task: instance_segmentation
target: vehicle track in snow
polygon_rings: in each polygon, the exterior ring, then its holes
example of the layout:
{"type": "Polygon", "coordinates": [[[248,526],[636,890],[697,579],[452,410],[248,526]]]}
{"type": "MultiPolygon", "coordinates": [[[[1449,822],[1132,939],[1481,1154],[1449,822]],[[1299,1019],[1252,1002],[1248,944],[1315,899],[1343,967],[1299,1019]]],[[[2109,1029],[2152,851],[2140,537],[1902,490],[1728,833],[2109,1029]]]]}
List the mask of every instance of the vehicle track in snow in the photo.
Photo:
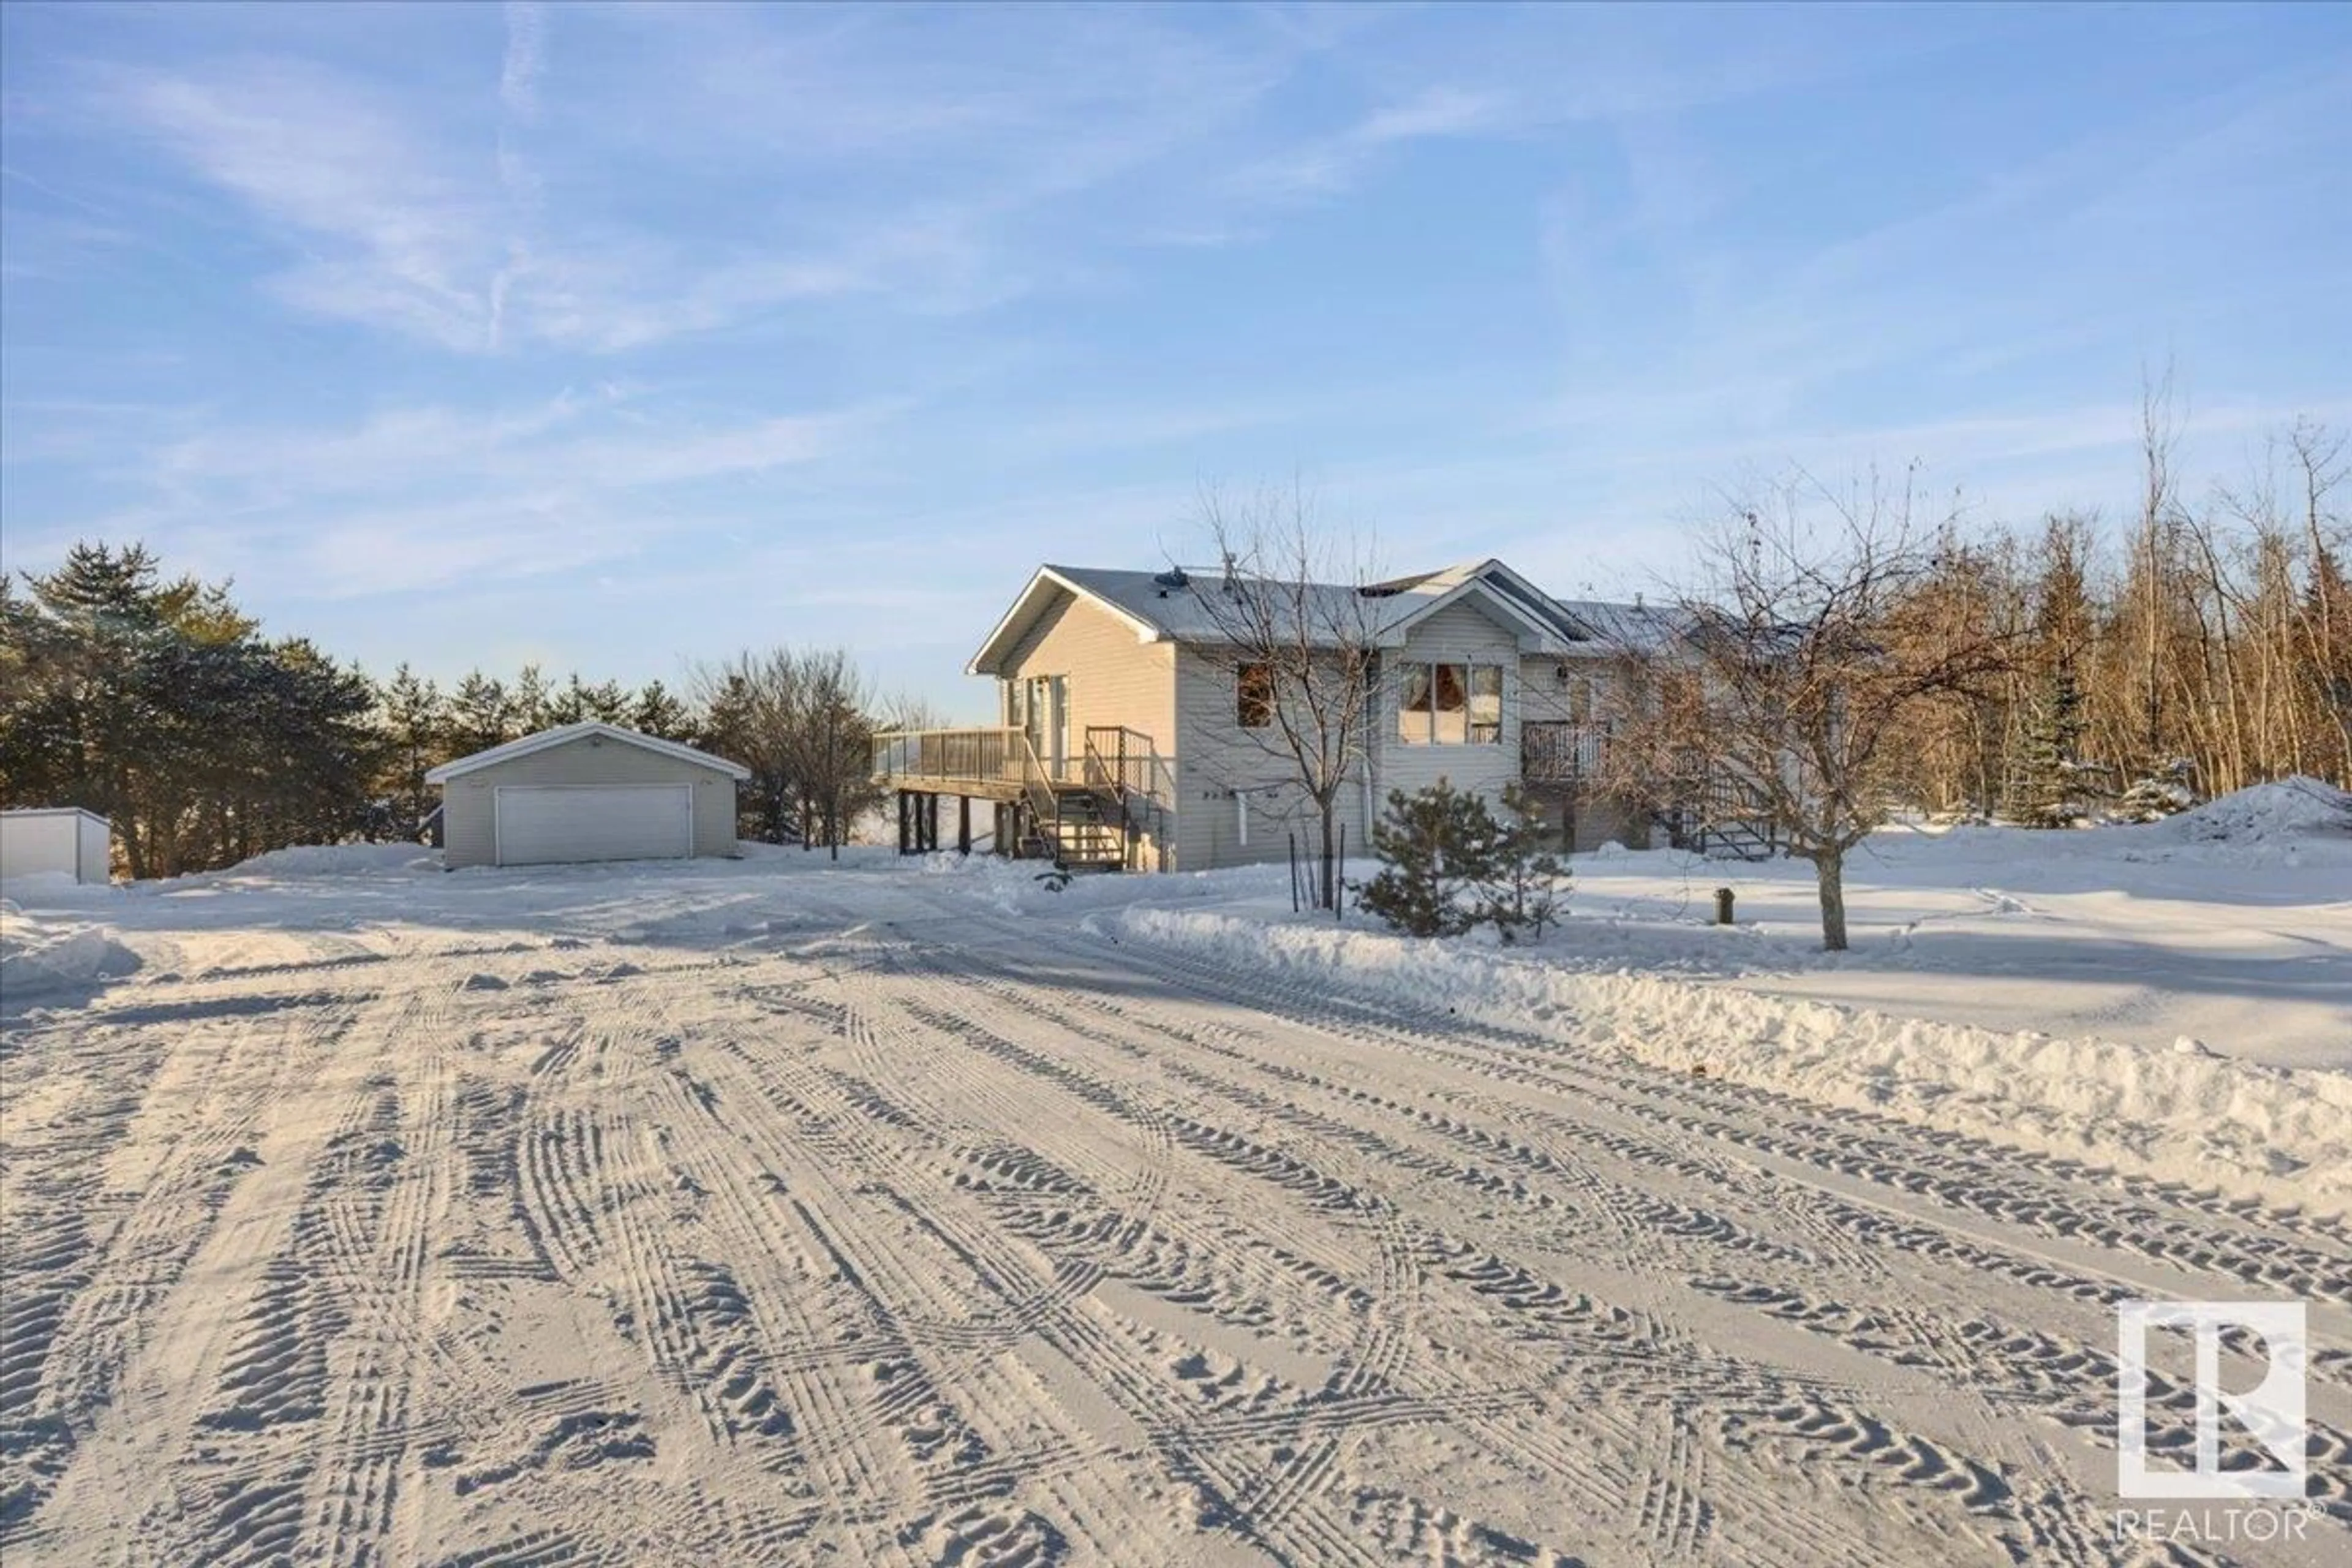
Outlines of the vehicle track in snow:
{"type": "MultiPolygon", "coordinates": [[[[2113,1302],[2193,1284],[2218,1295],[2305,1295],[2325,1331],[2313,1374],[2317,1555],[2246,1550],[2246,1561],[2322,1562],[2351,1542],[2352,1362],[2331,1339],[2352,1300],[2352,1230],[1641,1063],[1526,1030],[1327,994],[1169,948],[1108,942],[1063,919],[1010,919],[918,879],[788,879],[772,900],[671,890],[638,905],[614,880],[570,917],[598,937],[466,925],[383,937],[220,929],[156,938],[172,954],[74,1015],[43,1016],[6,1040],[9,1205],[0,1219],[0,1548],[16,1563],[564,1564],[668,1563],[1949,1563],[2158,1560],[2111,1537],[2113,1302]]],[[[2185,1442],[2188,1391],[2161,1384],[2151,1417],[2159,1447],[2185,1442]]]]}

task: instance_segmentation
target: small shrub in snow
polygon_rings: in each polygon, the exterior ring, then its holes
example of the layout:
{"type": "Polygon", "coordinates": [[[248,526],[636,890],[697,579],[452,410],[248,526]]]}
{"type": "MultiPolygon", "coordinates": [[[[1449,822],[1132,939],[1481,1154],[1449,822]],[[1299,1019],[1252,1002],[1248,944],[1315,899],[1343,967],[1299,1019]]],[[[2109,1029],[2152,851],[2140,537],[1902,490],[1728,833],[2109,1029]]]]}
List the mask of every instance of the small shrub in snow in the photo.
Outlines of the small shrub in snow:
{"type": "Polygon", "coordinates": [[[1402,932],[1423,937],[1461,934],[1478,921],[1483,888],[1491,875],[1503,830],[1478,795],[1457,790],[1444,779],[1413,795],[1391,790],[1384,815],[1371,828],[1371,843],[1383,868],[1358,891],[1360,905],[1402,932]]]}
{"type": "Polygon", "coordinates": [[[1546,842],[1539,812],[1523,788],[1516,784],[1506,788],[1502,802],[1511,821],[1501,830],[1481,904],[1482,918],[1494,924],[1504,942],[1512,943],[1523,936],[1537,942],[1559,917],[1570,871],[1546,842]]]}
{"type": "Polygon", "coordinates": [[[2177,759],[2133,783],[2116,803],[2116,819],[2129,823],[2150,823],[2189,809],[2198,803],[2189,782],[2192,763],[2184,759],[2177,759]]]}
{"type": "Polygon", "coordinates": [[[1358,892],[1360,905],[1400,931],[1417,936],[1459,935],[1482,924],[1492,924],[1505,942],[1538,937],[1559,918],[1559,901],[1567,870],[1541,840],[1538,815],[1516,785],[1504,795],[1507,822],[1498,819],[1483,797],[1443,781],[1412,795],[1392,790],[1385,815],[1372,828],[1372,846],[1384,868],[1358,892]]]}

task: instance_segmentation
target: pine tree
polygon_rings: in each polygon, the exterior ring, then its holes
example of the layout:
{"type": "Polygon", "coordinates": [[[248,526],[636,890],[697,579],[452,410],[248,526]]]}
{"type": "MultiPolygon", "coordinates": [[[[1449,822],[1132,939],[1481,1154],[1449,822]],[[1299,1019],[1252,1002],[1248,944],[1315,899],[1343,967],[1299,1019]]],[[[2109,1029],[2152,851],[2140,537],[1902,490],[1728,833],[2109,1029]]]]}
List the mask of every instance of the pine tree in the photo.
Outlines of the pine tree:
{"type": "Polygon", "coordinates": [[[2132,783],[2116,803],[2116,815],[2122,822],[2149,823],[2178,813],[2196,804],[2197,796],[2189,782],[2194,767],[2189,759],[2172,759],[2148,770],[2132,783]]]}
{"type": "Polygon", "coordinates": [[[688,741],[694,725],[693,712],[658,679],[649,681],[636,695],[629,710],[628,726],[643,733],[666,740],[688,741]]]}
{"type": "Polygon", "coordinates": [[[1495,844],[1494,859],[1480,902],[1480,918],[1496,926],[1504,942],[1515,942],[1522,936],[1539,942],[1547,928],[1557,921],[1570,873],[1564,861],[1551,848],[1538,805],[1520,784],[1515,784],[1506,787],[1501,797],[1507,821],[1500,826],[1495,844]]]}
{"type": "Polygon", "coordinates": [[[516,708],[503,683],[487,677],[478,669],[469,671],[459,682],[450,700],[448,741],[456,755],[464,756],[499,745],[526,732],[519,728],[516,708]]]}
{"type": "Polygon", "coordinates": [[[450,722],[446,700],[433,680],[418,679],[404,662],[383,689],[379,700],[383,726],[393,758],[386,794],[394,817],[414,826],[432,810],[432,791],[424,782],[425,773],[448,758],[447,739],[450,722]]]}
{"type": "Polygon", "coordinates": [[[581,718],[617,725],[626,725],[632,713],[629,694],[616,682],[609,679],[593,686],[584,685],[576,671],[571,675],[566,695],[581,718]]]}
{"type": "Polygon", "coordinates": [[[2024,730],[2021,754],[2011,779],[2008,812],[2013,820],[2033,827],[2059,828],[2075,826],[2086,809],[2082,795],[2083,776],[2079,751],[2084,728],[2080,689],[2071,668],[2062,667],[2049,676],[2043,696],[2032,711],[2024,730]]]}
{"type": "Polygon", "coordinates": [[[1440,781],[1415,794],[1391,791],[1383,816],[1372,826],[1371,842],[1383,868],[1358,892],[1360,905],[1398,931],[1422,937],[1458,935],[1484,919],[1486,896],[1496,875],[1505,833],[1481,796],[1440,781]]]}
{"type": "Polygon", "coordinates": [[[56,572],[26,580],[26,598],[8,597],[0,625],[10,683],[0,698],[0,793],[12,804],[78,805],[108,816],[132,877],[165,877],[221,865],[290,842],[342,837],[367,829],[371,779],[381,762],[370,717],[375,696],[362,676],[336,667],[304,641],[265,642],[223,585],[165,578],[145,547],[77,544],[56,572]]]}
{"type": "MultiPolygon", "coordinates": [[[[535,662],[525,663],[506,695],[509,705],[509,722],[518,736],[532,734],[567,721],[557,714],[554,693],[551,690],[541,667],[535,662]]],[[[576,674],[572,679],[576,688],[576,674]]]]}

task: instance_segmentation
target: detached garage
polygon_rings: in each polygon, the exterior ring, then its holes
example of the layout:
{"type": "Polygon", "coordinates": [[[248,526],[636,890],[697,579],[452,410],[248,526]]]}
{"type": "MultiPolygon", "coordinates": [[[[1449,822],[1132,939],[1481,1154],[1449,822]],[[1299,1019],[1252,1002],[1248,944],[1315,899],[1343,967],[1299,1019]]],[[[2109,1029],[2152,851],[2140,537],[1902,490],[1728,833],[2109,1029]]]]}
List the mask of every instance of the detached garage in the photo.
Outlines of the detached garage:
{"type": "Polygon", "coordinates": [[[425,776],[443,790],[442,829],[446,866],[514,866],[614,860],[733,856],[736,852],[736,784],[751,775],[747,768],[690,747],[591,721],[550,730],[441,765],[425,776]]]}
{"type": "Polygon", "coordinates": [[[0,880],[39,874],[63,874],[85,883],[103,883],[110,880],[110,826],[108,819],[75,806],[0,811],[0,880]]]}

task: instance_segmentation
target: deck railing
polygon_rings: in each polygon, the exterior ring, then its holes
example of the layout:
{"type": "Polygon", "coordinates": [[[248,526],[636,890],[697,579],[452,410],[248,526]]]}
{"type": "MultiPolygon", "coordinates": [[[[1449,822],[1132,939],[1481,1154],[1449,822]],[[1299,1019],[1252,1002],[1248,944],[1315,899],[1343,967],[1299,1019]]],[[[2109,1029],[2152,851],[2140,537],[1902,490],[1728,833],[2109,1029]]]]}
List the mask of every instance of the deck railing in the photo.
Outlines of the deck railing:
{"type": "Polygon", "coordinates": [[[985,727],[889,732],[875,736],[873,754],[875,776],[937,782],[972,782],[1002,786],[1024,784],[1035,764],[1025,733],[1017,728],[985,727]]]}
{"type": "Polygon", "coordinates": [[[895,787],[943,794],[977,795],[1022,805],[1029,826],[1060,857],[1078,854],[1063,842],[1066,834],[1082,837],[1110,830],[1130,862],[1143,833],[1164,839],[1174,796],[1172,764],[1158,753],[1150,736],[1121,726],[1087,726],[1079,737],[1079,752],[1054,771],[1040,758],[1029,734],[1021,728],[992,727],[890,732],[876,736],[873,750],[873,775],[895,787]],[[1081,795],[1095,797],[1092,805],[1076,798],[1081,795]]]}
{"type": "Polygon", "coordinates": [[[1531,784],[1576,784],[1591,781],[1601,773],[1608,733],[1605,725],[1564,721],[1523,721],[1521,725],[1521,779],[1531,784]]]}

